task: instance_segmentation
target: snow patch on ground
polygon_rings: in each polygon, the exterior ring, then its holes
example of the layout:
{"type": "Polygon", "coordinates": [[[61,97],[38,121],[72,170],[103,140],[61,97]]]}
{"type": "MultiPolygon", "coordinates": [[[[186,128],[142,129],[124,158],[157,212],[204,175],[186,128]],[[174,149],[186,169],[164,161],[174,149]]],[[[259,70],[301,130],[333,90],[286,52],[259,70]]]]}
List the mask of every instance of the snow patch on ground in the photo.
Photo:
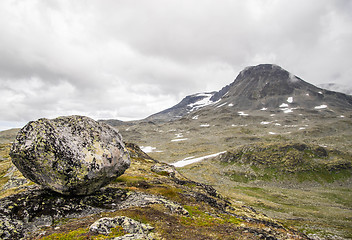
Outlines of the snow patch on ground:
{"type": "Polygon", "coordinates": [[[327,105],[322,105],[314,107],[314,109],[323,109],[327,108],[327,105]]]}
{"type": "Polygon", "coordinates": [[[303,127],[300,127],[299,130],[305,130],[307,128],[303,127]]]}
{"type": "Polygon", "coordinates": [[[198,120],[199,116],[200,115],[197,115],[191,118],[194,120],[198,120]]]}
{"type": "Polygon", "coordinates": [[[285,108],[289,106],[288,104],[284,103],[283,103],[278,107],[283,108],[285,108]]]}
{"type": "Polygon", "coordinates": [[[276,135],[276,133],[274,132],[269,132],[270,135],[276,135]]]}
{"type": "Polygon", "coordinates": [[[241,111],[237,113],[241,116],[248,116],[250,114],[247,114],[242,111],[241,111]]]}
{"type": "Polygon", "coordinates": [[[217,108],[219,108],[227,104],[227,102],[224,103],[216,107],[217,108]]]}
{"type": "Polygon", "coordinates": [[[269,122],[263,121],[259,124],[263,125],[267,125],[273,122],[269,122]]]}
{"type": "Polygon", "coordinates": [[[175,142],[184,141],[188,140],[188,138],[179,138],[177,139],[172,139],[171,142],[175,142]]]}
{"type": "Polygon", "coordinates": [[[140,148],[143,152],[148,153],[152,152],[157,149],[155,148],[157,147],[148,146],[140,146],[140,148]]]}
{"type": "Polygon", "coordinates": [[[281,110],[285,113],[292,113],[293,111],[294,110],[298,108],[291,108],[287,107],[285,108],[281,108],[281,110]]]}
{"type": "Polygon", "coordinates": [[[263,111],[266,111],[268,109],[264,107],[261,109],[259,110],[263,111]]]}
{"type": "Polygon", "coordinates": [[[179,138],[183,137],[183,134],[181,133],[176,133],[175,136],[175,138],[179,138]]]}
{"type": "Polygon", "coordinates": [[[339,117],[343,118],[346,116],[342,115],[339,117]]]}
{"type": "Polygon", "coordinates": [[[233,124],[230,126],[235,127],[247,127],[248,125],[249,124],[241,125],[233,124]]]}
{"type": "Polygon", "coordinates": [[[288,103],[292,103],[293,101],[293,97],[288,97],[287,101],[288,103]]]}
{"type": "Polygon", "coordinates": [[[281,126],[281,124],[279,123],[275,123],[275,126],[281,126]]]}
{"type": "Polygon", "coordinates": [[[201,124],[200,127],[209,127],[211,125],[207,124],[201,124]]]}
{"type": "Polygon", "coordinates": [[[293,112],[291,108],[286,108],[284,109],[283,110],[284,113],[289,113],[293,112]]]}
{"type": "Polygon", "coordinates": [[[230,107],[234,106],[235,105],[231,103],[227,105],[229,106],[230,107]]]}
{"type": "Polygon", "coordinates": [[[221,152],[213,154],[208,155],[201,157],[196,158],[190,157],[184,159],[176,162],[174,163],[169,164],[172,165],[176,167],[183,167],[187,165],[201,161],[205,159],[212,158],[210,157],[215,157],[223,153],[225,153],[225,151],[223,152],[221,152]]]}

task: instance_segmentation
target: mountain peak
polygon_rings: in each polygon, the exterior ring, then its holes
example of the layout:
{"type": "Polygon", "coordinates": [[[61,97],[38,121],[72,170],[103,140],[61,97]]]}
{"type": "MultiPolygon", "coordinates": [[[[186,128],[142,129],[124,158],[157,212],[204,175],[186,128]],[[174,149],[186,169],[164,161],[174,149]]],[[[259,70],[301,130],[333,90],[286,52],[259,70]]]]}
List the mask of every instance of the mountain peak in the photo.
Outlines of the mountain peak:
{"type": "MultiPolygon", "coordinates": [[[[246,94],[249,99],[258,99],[266,96],[281,95],[291,94],[298,85],[302,84],[303,80],[297,77],[286,70],[277,65],[271,64],[259,64],[261,65],[247,67],[242,71],[238,75],[232,85],[240,85],[239,89],[246,94]]],[[[236,94],[240,94],[238,91],[236,94]]]]}
{"type": "Polygon", "coordinates": [[[147,118],[149,120],[161,120],[166,121],[178,119],[188,114],[193,113],[203,108],[210,111],[221,112],[225,108],[229,111],[235,114],[244,110],[257,110],[268,109],[269,111],[291,113],[295,109],[303,109],[316,111],[319,107],[324,106],[324,108],[345,111],[343,110],[352,109],[352,97],[342,93],[334,92],[317,87],[305,81],[277,65],[271,64],[261,64],[256,66],[250,66],[241,71],[232,83],[224,87],[219,92],[204,93],[191,95],[186,97],[178,104],[172,107],[147,118]]]}

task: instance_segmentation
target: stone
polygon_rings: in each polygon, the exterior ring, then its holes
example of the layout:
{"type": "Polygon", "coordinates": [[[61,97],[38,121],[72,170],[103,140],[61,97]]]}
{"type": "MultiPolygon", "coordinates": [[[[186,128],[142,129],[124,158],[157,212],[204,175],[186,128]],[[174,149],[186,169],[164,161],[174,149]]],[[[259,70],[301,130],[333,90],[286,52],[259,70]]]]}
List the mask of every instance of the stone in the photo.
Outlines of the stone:
{"type": "Polygon", "coordinates": [[[65,195],[89,195],[108,184],[114,179],[123,174],[130,165],[130,159],[128,151],[125,147],[120,134],[113,128],[105,124],[83,116],[67,116],[50,120],[45,118],[30,122],[20,130],[11,149],[10,155],[14,164],[26,178],[38,184],[65,195]]]}
{"type": "Polygon", "coordinates": [[[154,239],[149,232],[155,228],[148,224],[144,224],[140,222],[130,218],[123,216],[120,216],[112,218],[106,217],[100,219],[95,222],[90,226],[89,231],[93,233],[108,235],[111,233],[111,229],[115,228],[119,226],[123,228],[124,231],[129,233],[121,237],[115,238],[116,239],[154,239]]]}
{"type": "Polygon", "coordinates": [[[151,171],[152,171],[161,175],[169,176],[171,177],[175,177],[176,171],[175,167],[170,165],[159,163],[157,163],[151,167],[151,171]]]}

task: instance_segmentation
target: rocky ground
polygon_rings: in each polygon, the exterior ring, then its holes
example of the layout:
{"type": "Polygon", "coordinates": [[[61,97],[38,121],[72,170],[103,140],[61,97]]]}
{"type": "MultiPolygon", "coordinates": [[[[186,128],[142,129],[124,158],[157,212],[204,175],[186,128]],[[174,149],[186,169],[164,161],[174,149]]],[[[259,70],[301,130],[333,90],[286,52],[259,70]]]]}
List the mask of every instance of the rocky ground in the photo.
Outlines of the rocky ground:
{"type": "Polygon", "coordinates": [[[172,167],[152,159],[142,151],[134,144],[126,144],[131,154],[131,166],[124,175],[119,177],[106,187],[89,196],[65,196],[40,187],[30,182],[21,182],[22,176],[13,166],[10,160],[9,153],[10,144],[1,144],[1,165],[0,234],[3,239],[110,239],[135,239],[139,237],[143,239],[308,239],[305,235],[294,230],[258,212],[252,208],[241,203],[222,197],[213,187],[190,180],[179,173],[172,167]],[[11,179],[18,184],[8,186],[7,182],[11,179]]]}
{"type": "MultiPolygon", "coordinates": [[[[185,159],[190,160],[217,153],[239,149],[256,143],[261,144],[277,144],[294,143],[318,146],[330,151],[340,152],[340,158],[350,161],[352,141],[352,116],[350,112],[338,112],[327,109],[318,109],[312,110],[296,109],[291,113],[286,113],[279,109],[275,112],[269,111],[246,111],[235,115],[229,110],[232,106],[228,106],[218,115],[213,115],[201,110],[176,121],[164,123],[148,122],[116,126],[128,142],[132,141],[143,147],[154,158],[165,162],[172,163],[185,159]]],[[[277,172],[269,169],[258,169],[256,174],[268,172],[271,177],[266,179],[253,178],[252,173],[247,176],[242,172],[246,169],[251,173],[255,172],[252,168],[235,164],[231,167],[241,170],[241,174],[229,174],[224,165],[215,160],[210,159],[177,169],[182,173],[193,180],[211,185],[226,197],[255,207],[269,216],[294,226],[317,239],[350,239],[352,226],[351,220],[352,176],[350,167],[339,172],[319,171],[303,171],[285,180],[272,178],[277,172]]]]}

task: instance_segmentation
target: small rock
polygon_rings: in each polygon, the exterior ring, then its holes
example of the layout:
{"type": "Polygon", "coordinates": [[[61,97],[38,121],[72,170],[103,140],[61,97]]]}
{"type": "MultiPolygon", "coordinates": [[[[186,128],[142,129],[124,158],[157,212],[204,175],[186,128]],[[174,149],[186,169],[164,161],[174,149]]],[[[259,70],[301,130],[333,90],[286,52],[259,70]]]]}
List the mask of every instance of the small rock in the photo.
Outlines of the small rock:
{"type": "Polygon", "coordinates": [[[12,147],[10,154],[13,162],[25,177],[38,184],[65,195],[88,195],[98,190],[112,180],[124,173],[130,164],[130,160],[128,152],[123,143],[120,134],[113,128],[105,124],[83,116],[69,116],[67,117],[60,117],[52,120],[46,119],[41,119],[30,122],[20,130],[12,147]]]}
{"type": "Polygon", "coordinates": [[[28,183],[29,181],[25,178],[21,178],[13,177],[11,178],[10,178],[2,188],[1,190],[3,191],[7,190],[11,188],[16,188],[24,185],[28,183]]]}
{"type": "Polygon", "coordinates": [[[165,164],[157,163],[159,164],[156,164],[151,167],[151,171],[152,171],[159,174],[168,176],[173,177],[175,177],[176,172],[175,167],[165,164]]]}
{"type": "Polygon", "coordinates": [[[23,222],[15,219],[9,219],[8,217],[1,214],[0,215],[0,239],[15,239],[19,238],[23,236],[22,233],[24,226],[23,227],[23,222]]]}
{"type": "Polygon", "coordinates": [[[125,239],[153,239],[148,237],[150,231],[154,229],[154,227],[150,226],[151,225],[141,223],[133,219],[123,216],[119,216],[114,218],[105,217],[98,220],[91,225],[89,229],[90,232],[94,233],[107,235],[110,234],[112,228],[114,228],[118,226],[122,227],[128,234],[125,235],[121,237],[115,238],[120,240],[125,239]]]}

